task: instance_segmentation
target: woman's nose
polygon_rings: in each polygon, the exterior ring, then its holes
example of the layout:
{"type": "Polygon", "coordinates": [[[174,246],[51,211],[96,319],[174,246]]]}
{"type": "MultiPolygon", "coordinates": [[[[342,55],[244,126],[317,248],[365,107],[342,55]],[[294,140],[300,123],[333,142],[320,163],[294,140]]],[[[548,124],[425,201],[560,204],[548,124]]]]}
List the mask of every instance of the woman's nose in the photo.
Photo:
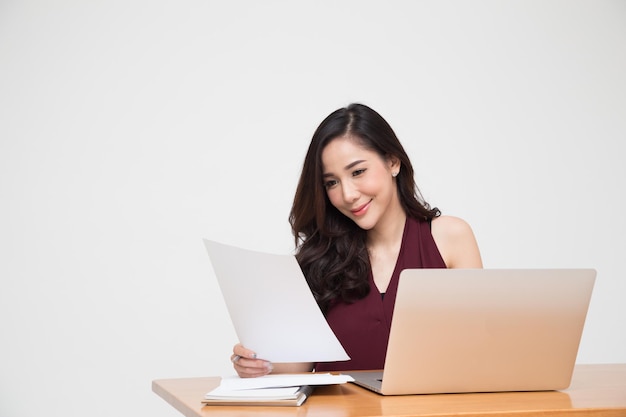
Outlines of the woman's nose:
{"type": "Polygon", "coordinates": [[[359,196],[359,193],[356,187],[355,188],[352,184],[346,183],[341,184],[343,185],[342,189],[344,201],[349,202],[353,202],[357,200],[359,196]]]}

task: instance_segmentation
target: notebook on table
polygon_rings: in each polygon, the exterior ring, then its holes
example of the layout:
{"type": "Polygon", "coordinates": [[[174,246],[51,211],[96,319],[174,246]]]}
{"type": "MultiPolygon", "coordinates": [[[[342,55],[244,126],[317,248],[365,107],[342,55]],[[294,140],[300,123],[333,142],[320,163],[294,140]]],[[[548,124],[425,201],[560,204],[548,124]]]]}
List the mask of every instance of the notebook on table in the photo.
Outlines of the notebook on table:
{"type": "Polygon", "coordinates": [[[379,372],[351,372],[355,383],[384,395],[480,392],[560,390],[569,387],[597,272],[592,269],[408,269],[401,272],[384,369],[379,372]]]}

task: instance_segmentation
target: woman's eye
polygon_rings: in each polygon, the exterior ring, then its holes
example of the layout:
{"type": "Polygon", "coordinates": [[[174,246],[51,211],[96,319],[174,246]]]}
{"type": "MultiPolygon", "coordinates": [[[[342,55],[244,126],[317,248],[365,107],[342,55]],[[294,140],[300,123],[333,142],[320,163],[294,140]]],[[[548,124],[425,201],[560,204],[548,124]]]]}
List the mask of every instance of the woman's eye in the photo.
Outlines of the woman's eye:
{"type": "Polygon", "coordinates": [[[337,181],[335,180],[329,180],[324,183],[324,187],[327,189],[331,188],[337,184],[337,181]]]}
{"type": "Polygon", "coordinates": [[[367,170],[365,169],[357,169],[359,170],[355,170],[352,174],[352,176],[358,176],[362,174],[367,170]]]}

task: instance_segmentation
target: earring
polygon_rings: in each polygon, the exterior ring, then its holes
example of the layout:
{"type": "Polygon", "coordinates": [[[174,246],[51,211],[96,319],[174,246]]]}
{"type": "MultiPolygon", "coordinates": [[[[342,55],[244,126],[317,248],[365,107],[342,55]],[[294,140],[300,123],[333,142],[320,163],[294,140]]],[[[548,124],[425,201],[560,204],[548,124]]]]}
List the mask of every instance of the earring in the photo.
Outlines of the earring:
{"type": "Polygon", "coordinates": [[[398,172],[393,172],[392,174],[392,178],[393,176],[395,178],[398,174],[398,172]]]}

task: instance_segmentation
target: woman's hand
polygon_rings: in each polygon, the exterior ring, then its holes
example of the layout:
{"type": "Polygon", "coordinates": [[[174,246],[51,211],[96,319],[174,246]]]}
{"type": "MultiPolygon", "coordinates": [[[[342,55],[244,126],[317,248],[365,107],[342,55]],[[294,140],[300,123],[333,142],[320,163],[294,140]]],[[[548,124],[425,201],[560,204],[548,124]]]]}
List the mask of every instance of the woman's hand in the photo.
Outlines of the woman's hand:
{"type": "Polygon", "coordinates": [[[233,347],[233,354],[231,357],[231,361],[238,375],[242,378],[260,377],[271,373],[273,369],[271,362],[257,358],[256,353],[244,347],[238,343],[233,347]]]}

